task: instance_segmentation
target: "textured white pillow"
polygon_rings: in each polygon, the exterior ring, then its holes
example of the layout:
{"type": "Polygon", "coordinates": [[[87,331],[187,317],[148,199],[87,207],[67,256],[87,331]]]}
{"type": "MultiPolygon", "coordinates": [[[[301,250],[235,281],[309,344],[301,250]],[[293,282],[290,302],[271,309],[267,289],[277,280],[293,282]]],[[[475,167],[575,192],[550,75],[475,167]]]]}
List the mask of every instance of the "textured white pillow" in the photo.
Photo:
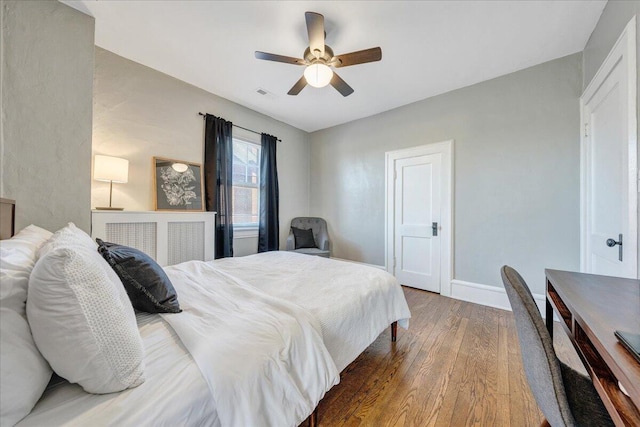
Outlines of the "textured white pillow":
{"type": "Polygon", "coordinates": [[[55,249],[61,247],[85,247],[89,249],[97,250],[97,243],[93,241],[89,235],[82,230],[76,227],[75,224],[70,222],[68,225],[55,232],[47,242],[43,245],[41,247],[38,252],[38,258],[45,256],[46,254],[55,249]]]}
{"type": "Polygon", "coordinates": [[[0,241],[0,425],[14,425],[31,411],[45,389],[52,373],[50,366],[38,350],[34,342],[26,316],[25,308],[29,276],[35,264],[37,251],[45,241],[51,237],[51,232],[30,224],[11,239],[0,241]]]}
{"type": "Polygon", "coordinates": [[[29,297],[27,301],[27,315],[36,345],[58,375],[73,383],[78,383],[89,393],[110,393],[137,386],[144,382],[143,345],[139,334],[133,309],[120,279],[96,250],[82,245],[74,247],[64,245],[49,251],[37,261],[29,281],[29,297]]]}

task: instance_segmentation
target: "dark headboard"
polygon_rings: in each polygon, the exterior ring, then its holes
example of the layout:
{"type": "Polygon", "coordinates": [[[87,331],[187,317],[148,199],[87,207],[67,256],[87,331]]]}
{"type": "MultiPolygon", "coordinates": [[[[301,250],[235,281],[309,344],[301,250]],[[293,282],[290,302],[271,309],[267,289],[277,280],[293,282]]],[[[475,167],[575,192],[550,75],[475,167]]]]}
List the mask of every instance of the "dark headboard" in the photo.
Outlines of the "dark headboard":
{"type": "Polygon", "coordinates": [[[15,232],[15,201],[10,199],[0,198],[0,240],[9,238],[13,236],[15,232]]]}

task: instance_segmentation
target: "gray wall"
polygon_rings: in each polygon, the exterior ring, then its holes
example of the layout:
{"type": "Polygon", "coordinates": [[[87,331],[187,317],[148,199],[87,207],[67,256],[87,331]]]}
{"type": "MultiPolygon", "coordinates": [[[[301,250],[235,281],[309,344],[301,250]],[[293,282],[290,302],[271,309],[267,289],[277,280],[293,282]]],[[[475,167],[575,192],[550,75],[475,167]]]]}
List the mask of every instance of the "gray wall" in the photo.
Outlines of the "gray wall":
{"type": "Polygon", "coordinates": [[[579,98],[582,85],[581,54],[578,53],[488,81],[428,99],[381,114],[311,134],[311,184],[310,213],[327,219],[332,240],[334,256],[379,265],[384,264],[385,190],[385,152],[450,139],[455,139],[454,206],[454,279],[502,287],[498,268],[507,263],[520,270],[534,292],[544,293],[544,268],[579,269],[579,98]]]}
{"type": "MultiPolygon", "coordinates": [[[[640,1],[630,1],[610,0],[605,7],[600,18],[589,39],[583,51],[583,89],[587,89],[586,88],[598,70],[625,27],[635,14],[640,16],[640,1]]],[[[640,28],[636,28],[636,48],[640,52],[640,28]]],[[[640,62],[640,54],[636,58],[640,62]]],[[[635,25],[639,26],[637,20],[635,25]]]]}
{"type": "MultiPolygon", "coordinates": [[[[129,182],[125,184],[114,184],[114,205],[130,210],[153,210],[152,157],[156,156],[202,163],[203,153],[203,119],[196,113],[205,112],[222,117],[244,127],[278,136],[283,141],[278,144],[277,159],[279,172],[281,245],[283,249],[292,217],[309,215],[309,135],[305,132],[200,89],[155,70],[124,58],[101,48],[96,48],[94,94],[93,154],[103,154],[126,158],[130,161],[129,182]]],[[[102,206],[108,203],[108,184],[92,180],[92,206],[102,206]]],[[[239,255],[257,252],[257,238],[236,239],[239,255]]],[[[234,136],[243,132],[234,127],[234,136]]],[[[254,133],[245,135],[259,138],[254,133]]]]}
{"type": "Polygon", "coordinates": [[[1,1],[2,12],[1,115],[2,124],[1,139],[0,196],[17,200],[17,229],[33,223],[54,231],[70,220],[88,232],[90,227],[90,175],[92,112],[92,90],[94,58],[94,19],[56,1],[1,1]]]}

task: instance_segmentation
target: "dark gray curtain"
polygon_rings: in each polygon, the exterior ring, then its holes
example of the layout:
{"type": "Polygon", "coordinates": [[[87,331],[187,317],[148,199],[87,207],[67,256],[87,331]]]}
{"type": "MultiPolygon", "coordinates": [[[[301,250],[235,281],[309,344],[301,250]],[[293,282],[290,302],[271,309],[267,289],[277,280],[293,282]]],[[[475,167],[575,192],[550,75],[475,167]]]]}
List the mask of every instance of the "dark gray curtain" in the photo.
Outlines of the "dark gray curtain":
{"type": "Polygon", "coordinates": [[[205,144],[204,165],[206,210],[217,212],[216,218],[215,241],[215,258],[233,257],[232,193],[232,166],[233,158],[232,123],[218,117],[207,114],[205,118],[205,144]]]}
{"type": "Polygon", "coordinates": [[[279,194],[276,155],[277,137],[262,133],[261,138],[260,184],[259,240],[258,241],[258,252],[274,251],[279,249],[279,194]]]}

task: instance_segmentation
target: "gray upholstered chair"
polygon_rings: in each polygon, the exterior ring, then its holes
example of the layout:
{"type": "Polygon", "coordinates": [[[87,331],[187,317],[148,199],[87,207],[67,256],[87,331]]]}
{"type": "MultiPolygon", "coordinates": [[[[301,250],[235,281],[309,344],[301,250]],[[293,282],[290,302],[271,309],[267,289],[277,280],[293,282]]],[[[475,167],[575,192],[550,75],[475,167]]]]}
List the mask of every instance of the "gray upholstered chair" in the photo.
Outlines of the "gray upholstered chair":
{"type": "Polygon", "coordinates": [[[295,238],[292,228],[290,231],[286,244],[286,250],[301,253],[329,258],[330,256],[330,240],[328,234],[326,221],[324,219],[315,217],[297,217],[292,219],[291,226],[299,229],[308,230],[312,230],[316,247],[304,248],[296,249],[295,238]]]}
{"type": "Polygon", "coordinates": [[[573,426],[614,426],[590,379],[577,372],[560,361],[556,356],[552,339],[545,325],[531,292],[523,279],[515,269],[504,265],[501,270],[502,279],[515,317],[525,373],[531,390],[546,419],[542,426],[550,425],[554,427],[573,426]]]}

